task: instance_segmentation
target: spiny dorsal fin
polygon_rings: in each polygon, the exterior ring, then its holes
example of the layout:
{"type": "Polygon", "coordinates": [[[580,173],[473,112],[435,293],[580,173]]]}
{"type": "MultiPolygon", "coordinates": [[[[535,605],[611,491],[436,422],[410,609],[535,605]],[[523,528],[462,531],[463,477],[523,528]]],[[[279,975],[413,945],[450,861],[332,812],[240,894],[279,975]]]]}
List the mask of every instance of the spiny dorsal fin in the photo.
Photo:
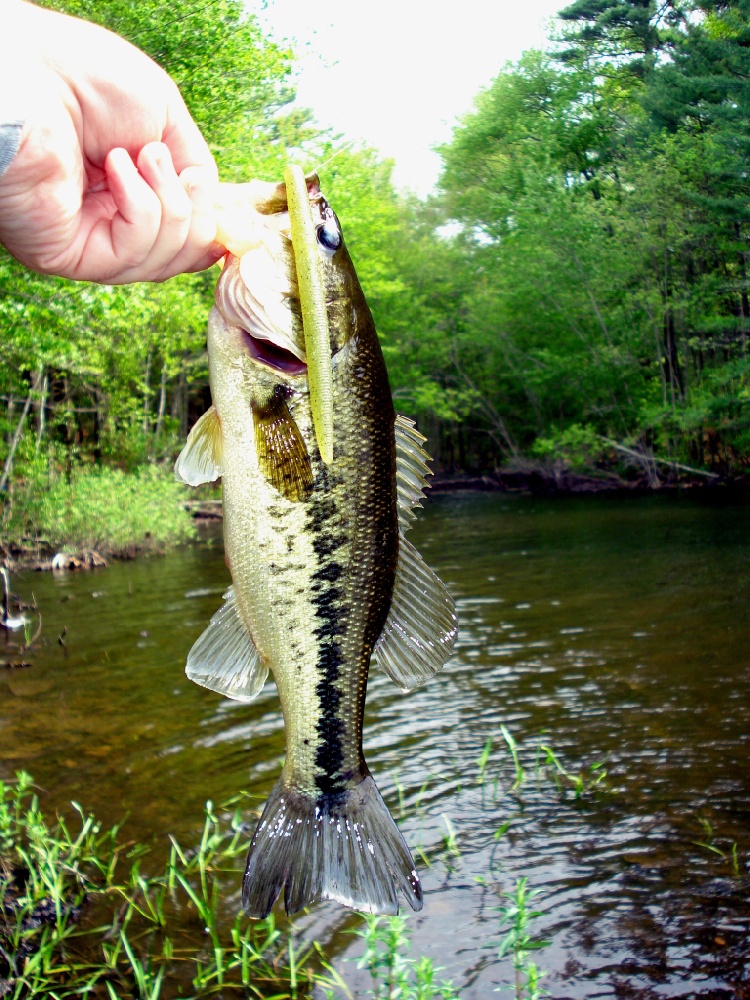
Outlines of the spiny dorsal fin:
{"type": "Polygon", "coordinates": [[[189,434],[185,445],[175,463],[175,475],[188,485],[195,486],[214,481],[222,475],[222,435],[220,421],[216,408],[212,405],[195,424],[189,434]]]}
{"type": "Polygon", "coordinates": [[[373,658],[379,667],[403,690],[409,690],[419,685],[441,669],[451,654],[458,629],[454,602],[444,585],[423,560],[413,545],[400,533],[399,540],[399,553],[393,593],[389,615],[374,648],[373,658]]]}
{"type": "Polygon", "coordinates": [[[261,690],[268,675],[268,669],[239,615],[233,588],[229,588],[224,597],[226,603],[214,614],[205,630],[192,647],[187,660],[186,673],[190,680],[231,699],[243,702],[252,701],[261,690]]]}
{"type": "Polygon", "coordinates": [[[428,465],[429,457],[421,446],[426,439],[418,432],[414,421],[402,415],[397,415],[395,426],[397,476],[397,496],[399,523],[400,530],[404,533],[410,528],[415,517],[414,508],[421,506],[420,500],[424,498],[424,489],[428,487],[427,479],[432,473],[428,465]]]}
{"type": "Polygon", "coordinates": [[[282,386],[276,386],[269,402],[264,405],[252,404],[256,448],[260,470],[265,477],[284,497],[293,502],[306,500],[312,492],[313,479],[309,455],[296,423],[290,413],[286,401],[287,390],[282,386]]]}

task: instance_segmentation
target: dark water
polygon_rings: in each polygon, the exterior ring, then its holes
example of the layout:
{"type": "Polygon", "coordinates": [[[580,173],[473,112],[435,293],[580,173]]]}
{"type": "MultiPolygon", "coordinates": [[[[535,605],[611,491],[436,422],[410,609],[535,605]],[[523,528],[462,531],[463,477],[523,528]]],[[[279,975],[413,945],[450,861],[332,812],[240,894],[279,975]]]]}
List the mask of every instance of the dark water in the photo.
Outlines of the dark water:
{"type": "MultiPolygon", "coordinates": [[[[488,997],[513,980],[510,964],[487,945],[500,940],[499,896],[526,875],[543,913],[532,930],[552,943],[536,955],[552,997],[750,997],[750,509],[672,497],[542,501],[481,494],[432,499],[411,537],[457,598],[462,629],[456,654],[442,674],[416,693],[404,696],[380,675],[371,679],[366,726],[367,759],[410,844],[421,850],[426,905],[410,922],[414,953],[432,956],[467,998],[488,997]],[[549,745],[571,774],[595,777],[590,765],[606,761],[606,781],[576,799],[571,781],[560,794],[540,759],[539,744],[549,745]],[[505,726],[518,741],[525,780],[513,791],[514,768],[499,727],[505,726]],[[488,739],[494,742],[482,787],[477,762],[488,739]]],[[[219,535],[206,536],[200,544],[163,559],[130,562],[88,574],[17,576],[14,590],[37,597],[49,642],[28,670],[0,670],[0,778],[23,766],[35,776],[50,810],[75,799],[110,823],[132,813],[125,832],[140,839],[196,841],[206,798],[221,802],[244,788],[262,801],[278,774],[284,748],[278,703],[271,685],[251,707],[230,703],[187,682],[182,670],[187,651],[221,601],[228,579],[219,535]],[[65,650],[55,638],[66,627],[65,650]]],[[[301,933],[321,937],[340,958],[345,977],[364,995],[368,984],[346,959],[362,947],[343,931],[354,922],[348,912],[327,904],[300,922],[301,933]]]]}

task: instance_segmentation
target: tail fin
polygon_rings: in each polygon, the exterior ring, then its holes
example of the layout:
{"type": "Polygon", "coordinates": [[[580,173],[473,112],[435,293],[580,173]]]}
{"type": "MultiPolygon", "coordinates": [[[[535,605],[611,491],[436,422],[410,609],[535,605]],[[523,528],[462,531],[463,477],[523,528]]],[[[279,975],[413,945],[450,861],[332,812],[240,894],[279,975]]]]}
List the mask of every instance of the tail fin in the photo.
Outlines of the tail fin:
{"type": "Polygon", "coordinates": [[[402,890],[414,911],[423,906],[422,889],[411,855],[371,776],[367,776],[353,789],[337,795],[316,799],[284,785],[282,775],[267,802],[251,844],[243,884],[243,906],[250,916],[260,918],[267,916],[283,888],[287,913],[292,914],[316,900],[330,899],[363,912],[393,914],[398,913],[398,888],[402,890]]]}

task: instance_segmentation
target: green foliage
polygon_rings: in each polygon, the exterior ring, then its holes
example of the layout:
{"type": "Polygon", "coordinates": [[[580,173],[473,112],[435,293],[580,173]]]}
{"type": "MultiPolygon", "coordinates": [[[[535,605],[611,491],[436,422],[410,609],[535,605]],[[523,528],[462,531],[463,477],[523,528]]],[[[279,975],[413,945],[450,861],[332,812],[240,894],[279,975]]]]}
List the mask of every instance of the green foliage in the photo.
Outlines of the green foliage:
{"type": "MultiPolygon", "coordinates": [[[[513,781],[509,789],[521,803],[529,772],[524,766],[524,759],[528,760],[533,753],[533,768],[538,783],[549,778],[562,799],[567,797],[571,790],[575,801],[596,793],[608,791],[606,760],[595,761],[577,773],[564,763],[562,755],[547,744],[539,741],[533,747],[527,744],[520,744],[506,726],[500,725],[500,731],[507,748],[513,768],[513,781]]],[[[488,740],[478,761],[478,783],[482,786],[484,799],[484,787],[489,781],[494,748],[492,740],[488,740]]],[[[493,800],[497,799],[500,774],[497,770],[492,780],[493,800]]],[[[511,820],[495,835],[498,840],[509,828],[511,820]]]]}
{"type": "Polygon", "coordinates": [[[180,982],[182,1000],[210,996],[224,988],[241,989],[249,996],[287,998],[305,996],[314,980],[328,985],[330,978],[314,972],[310,964],[314,949],[296,953],[291,934],[278,928],[273,917],[252,922],[240,914],[227,924],[221,918],[223,907],[222,875],[227,871],[235,881],[242,877],[237,865],[246,853],[246,836],[240,806],[234,801],[219,813],[207,802],[202,840],[195,850],[185,851],[173,839],[166,867],[152,875],[144,872],[149,850],[142,845],[122,842],[118,826],[107,830],[73,802],[77,818],[72,824],[59,817],[50,824],[41,813],[30,776],[19,773],[16,782],[0,782],[0,992],[17,1000],[27,997],[74,997],[105,988],[113,1000],[125,995],[157,1000],[164,980],[180,982]],[[205,929],[206,946],[193,953],[184,953],[185,932],[197,919],[205,929]]]}
{"type": "Polygon", "coordinates": [[[531,952],[545,947],[550,943],[532,936],[531,927],[535,920],[542,915],[542,911],[530,909],[531,901],[540,895],[541,890],[529,890],[527,877],[520,877],[513,891],[502,893],[508,903],[499,908],[501,912],[501,927],[508,926],[508,931],[498,946],[498,957],[502,958],[507,954],[511,954],[515,976],[515,988],[516,1000],[538,1000],[549,993],[539,985],[544,973],[528,958],[531,952]]]}
{"type": "Polygon", "coordinates": [[[3,532],[5,545],[38,550],[94,550],[104,554],[132,555],[144,551],[160,551],[194,536],[193,522],[181,503],[185,496],[185,488],[177,482],[172,474],[155,466],[143,466],[132,474],[113,469],[79,466],[65,476],[42,469],[17,488],[3,532]]]}
{"type": "Polygon", "coordinates": [[[531,450],[532,454],[551,461],[562,461],[569,467],[575,470],[589,469],[595,466],[601,459],[609,454],[610,450],[599,434],[591,426],[575,423],[558,433],[554,433],[548,437],[537,437],[531,450]]]}
{"type": "MultiPolygon", "coordinates": [[[[114,1000],[122,994],[157,1000],[164,982],[177,983],[183,1000],[242,990],[248,996],[286,998],[309,996],[315,983],[328,995],[353,995],[316,943],[297,951],[292,928],[281,930],[273,917],[252,922],[241,914],[226,919],[227,878],[239,883],[248,840],[239,799],[217,810],[207,802],[202,837],[196,848],[187,852],[172,838],[167,865],[147,875],[150,851],[142,845],[122,841],[119,827],[105,829],[74,802],[75,821],[59,818],[50,824],[42,814],[31,777],[19,772],[16,782],[0,782],[0,991],[16,1000],[33,996],[70,997],[104,989],[114,1000]],[[186,946],[191,925],[203,928],[202,943],[192,950],[186,946]]],[[[359,933],[367,946],[360,965],[371,972],[374,997],[405,1000],[457,1000],[459,995],[449,982],[436,980],[439,971],[428,957],[408,958],[409,940],[404,917],[368,917],[359,933]]]]}
{"type": "MultiPolygon", "coordinates": [[[[70,817],[47,818],[42,809],[31,777],[21,772],[14,781],[0,781],[0,993],[21,1000],[31,996],[72,997],[90,993],[112,997],[132,996],[157,999],[164,989],[186,1000],[236,992],[259,998],[350,997],[354,994],[317,941],[301,945],[292,924],[270,917],[261,921],[248,920],[238,909],[237,897],[248,840],[248,801],[243,794],[217,808],[207,802],[200,835],[188,850],[171,837],[166,852],[123,838],[120,826],[105,828],[75,802],[70,817]]],[[[366,994],[384,1000],[457,1000],[461,994],[428,956],[410,957],[409,921],[403,916],[365,916],[355,933],[363,942],[358,967],[368,971],[372,987],[366,994]]],[[[501,893],[501,942],[488,942],[500,959],[511,956],[515,981],[513,988],[519,999],[538,1000],[545,992],[539,983],[543,975],[530,956],[546,944],[534,930],[540,913],[533,902],[539,894],[521,877],[512,891],[501,893]]],[[[573,787],[577,809],[582,796],[603,790],[597,765],[580,775],[545,743],[536,746],[536,773],[542,793],[573,787]]],[[[485,804],[484,783],[496,773],[516,772],[512,792],[527,785],[532,768],[522,769],[521,756],[532,757],[535,748],[517,743],[504,727],[502,731],[510,753],[505,760],[493,760],[493,741],[486,742],[477,762],[483,808],[498,816],[498,779],[494,776],[493,802],[485,804]]],[[[476,879],[489,886],[495,867],[495,851],[509,829],[527,822],[529,814],[516,794],[516,810],[496,831],[487,874],[476,879]]],[[[444,850],[437,842],[422,859],[430,867],[439,860],[451,870],[458,836],[445,816],[448,833],[444,850]]],[[[728,861],[735,876],[739,868],[736,844],[724,851],[715,846],[714,832],[704,820],[701,847],[728,861]]]]}
{"type": "MultiPolygon", "coordinates": [[[[585,0],[563,10],[564,59],[530,52],[483,91],[443,149],[442,202],[463,236],[463,267],[475,276],[468,284],[461,275],[462,329],[454,341],[453,364],[462,370],[522,450],[546,457],[555,454],[578,469],[608,458],[598,437],[635,442],[668,458],[729,473],[745,469],[748,439],[744,366],[750,305],[747,274],[750,186],[745,166],[750,139],[746,81],[748,71],[748,4],[743,0],[722,4],[656,3],[625,0],[585,0]]],[[[494,418],[485,410],[488,431],[494,418]]]]}
{"type": "MultiPolygon", "coordinates": [[[[578,0],[561,11],[560,44],[553,53],[528,52],[484,89],[442,149],[443,167],[439,194],[423,203],[394,191],[391,165],[370,150],[345,146],[291,105],[294,52],[263,35],[255,16],[238,0],[127,3],[123,0],[49,0],[51,5],[104,23],[142,47],[174,76],[217,157],[223,179],[279,178],[288,155],[321,172],[323,188],[337,210],[381,339],[397,408],[418,419],[440,471],[482,472],[535,455],[581,472],[593,466],[618,466],[622,455],[604,439],[677,467],[675,462],[727,476],[745,475],[750,465],[750,370],[748,366],[750,217],[750,101],[748,97],[750,0],[578,0]]],[[[205,328],[215,274],[184,276],[157,287],[99,288],[31,275],[0,254],[0,460],[22,481],[39,457],[52,453],[57,464],[96,463],[132,470],[149,461],[169,461],[208,402],[205,328]]]]}
{"type": "Polygon", "coordinates": [[[400,916],[382,917],[378,916],[365,916],[365,926],[355,932],[365,941],[365,952],[357,967],[367,969],[370,973],[372,981],[371,995],[378,1000],[454,1000],[458,1000],[459,994],[448,981],[435,982],[437,970],[429,958],[423,956],[417,960],[410,959],[407,954],[410,946],[406,917],[400,916]]]}
{"type": "Polygon", "coordinates": [[[270,169],[280,174],[287,142],[298,143],[306,134],[304,116],[286,110],[295,93],[289,83],[293,52],[264,36],[257,21],[240,0],[213,0],[209,3],[196,3],[192,0],[141,0],[137,4],[124,0],[47,0],[46,5],[100,24],[120,34],[147,53],[172,76],[179,87],[187,105],[215,153],[224,180],[244,180],[270,169]]]}
{"type": "Polygon", "coordinates": [[[656,54],[669,48],[678,30],[685,25],[690,6],[682,0],[668,0],[661,2],[654,0],[577,0],[559,12],[558,16],[563,23],[563,39],[571,46],[563,52],[563,58],[570,63],[584,59],[594,60],[610,69],[624,66],[626,71],[641,77],[654,67],[656,54]]]}
{"type": "MultiPolygon", "coordinates": [[[[14,539],[32,533],[74,546],[95,541],[77,519],[75,490],[83,497],[80,475],[74,474],[68,494],[60,483],[46,506],[40,502],[32,468],[50,453],[67,469],[80,461],[134,470],[147,461],[173,459],[191,425],[207,406],[206,324],[216,273],[179,277],[159,286],[102,287],[33,275],[0,250],[0,396],[6,403],[0,415],[0,465],[7,462],[11,489],[5,497],[5,522],[14,539]]],[[[136,4],[117,0],[50,0],[49,6],[96,21],[116,31],[146,51],[173,76],[216,155],[224,179],[245,180],[252,176],[279,177],[288,149],[302,146],[312,135],[303,113],[286,110],[295,93],[289,84],[292,52],[267,38],[239,0],[219,0],[206,4],[149,0],[136,4]]],[[[144,526],[115,513],[126,489],[118,473],[88,480],[85,501],[113,509],[103,521],[109,534],[98,538],[109,549],[140,547],[145,539],[144,526]],[[104,491],[109,485],[114,491],[107,504],[104,491]]],[[[163,491],[164,528],[146,541],[158,548],[168,539],[187,535],[181,510],[168,511],[176,492],[169,483],[163,491]]],[[[142,494],[147,483],[139,474],[134,481],[142,494]]]]}

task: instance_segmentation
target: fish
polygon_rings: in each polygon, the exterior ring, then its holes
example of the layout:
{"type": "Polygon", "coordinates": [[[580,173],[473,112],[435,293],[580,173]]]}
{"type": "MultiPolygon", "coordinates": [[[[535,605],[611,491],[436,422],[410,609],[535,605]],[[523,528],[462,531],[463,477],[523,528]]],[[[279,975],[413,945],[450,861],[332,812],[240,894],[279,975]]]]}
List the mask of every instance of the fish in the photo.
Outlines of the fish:
{"type": "Polygon", "coordinates": [[[372,914],[397,914],[401,892],[414,911],[423,906],[423,891],[413,858],[368,769],[363,752],[363,716],[370,665],[380,669],[406,692],[438,672],[451,655],[458,628],[454,601],[407,537],[430,475],[429,460],[413,420],[395,413],[384,359],[371,314],[346,247],[339,219],[322,193],[317,174],[305,179],[325,296],[331,362],[332,452],[324,462],[314,428],[300,293],[286,184],[257,181],[227,187],[219,239],[228,248],[208,323],[208,360],[212,405],[192,429],[174,467],[179,480],[195,486],[221,478],[225,553],[233,582],[222,604],[188,654],[186,670],[189,679],[226,697],[250,703],[274,674],[286,730],[286,759],[251,839],[243,881],[242,904],[251,918],[267,917],[282,892],[288,914],[325,899],[372,914]]]}

